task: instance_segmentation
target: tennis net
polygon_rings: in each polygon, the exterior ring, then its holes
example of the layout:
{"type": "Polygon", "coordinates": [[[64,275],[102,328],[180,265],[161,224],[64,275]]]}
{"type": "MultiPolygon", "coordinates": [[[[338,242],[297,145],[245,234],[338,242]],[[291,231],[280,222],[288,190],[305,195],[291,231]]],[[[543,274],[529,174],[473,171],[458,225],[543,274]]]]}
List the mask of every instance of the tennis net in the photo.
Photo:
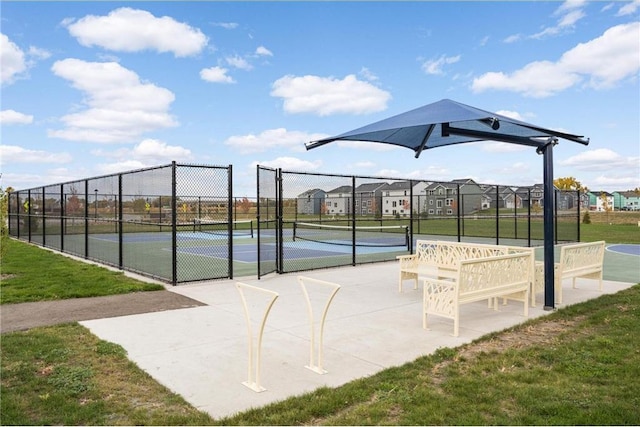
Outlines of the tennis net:
{"type": "Polygon", "coordinates": [[[253,220],[239,220],[230,222],[224,221],[206,220],[204,219],[194,218],[193,231],[197,231],[217,235],[228,235],[230,225],[231,227],[232,236],[247,236],[254,237],[253,220]]]}
{"type": "MultiPolygon", "coordinates": [[[[380,247],[400,247],[409,249],[409,228],[405,225],[393,225],[381,226],[355,226],[355,246],[380,247]]],[[[353,235],[354,228],[349,225],[334,225],[318,223],[293,222],[293,240],[298,239],[330,244],[351,246],[354,244],[353,235]]]]}

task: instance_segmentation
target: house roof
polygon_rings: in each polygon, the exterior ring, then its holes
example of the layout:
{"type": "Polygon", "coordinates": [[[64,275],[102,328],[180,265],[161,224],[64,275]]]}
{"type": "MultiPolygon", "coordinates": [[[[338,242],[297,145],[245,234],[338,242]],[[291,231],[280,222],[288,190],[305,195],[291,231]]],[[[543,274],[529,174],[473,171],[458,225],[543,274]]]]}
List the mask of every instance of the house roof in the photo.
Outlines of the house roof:
{"type": "Polygon", "coordinates": [[[386,182],[380,182],[378,183],[365,183],[360,185],[356,187],[356,193],[370,192],[374,192],[389,184],[386,182]]]}
{"type": "Polygon", "coordinates": [[[327,194],[342,193],[351,193],[352,189],[352,187],[348,185],[344,185],[336,188],[327,192],[327,194]]]}
{"type": "Polygon", "coordinates": [[[640,194],[639,194],[634,191],[617,191],[613,193],[617,193],[621,195],[626,198],[640,198],[640,194]]]}
{"type": "Polygon", "coordinates": [[[308,190],[298,195],[298,198],[309,197],[313,196],[319,193],[325,193],[324,190],[316,188],[314,189],[308,190]]]}

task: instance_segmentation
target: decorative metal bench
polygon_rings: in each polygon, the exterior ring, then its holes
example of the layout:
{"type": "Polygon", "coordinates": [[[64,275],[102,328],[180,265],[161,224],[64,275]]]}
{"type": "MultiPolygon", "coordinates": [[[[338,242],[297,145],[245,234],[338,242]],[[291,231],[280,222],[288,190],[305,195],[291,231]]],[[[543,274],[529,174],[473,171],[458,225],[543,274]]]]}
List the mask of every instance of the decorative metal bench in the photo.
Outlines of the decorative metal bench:
{"type": "MultiPolygon", "coordinates": [[[[557,303],[561,304],[563,299],[562,292],[562,281],[565,279],[572,279],[572,287],[576,289],[576,278],[583,278],[599,280],[599,290],[602,291],[603,265],[605,246],[605,241],[594,242],[569,244],[560,247],[560,255],[559,262],[554,264],[555,299],[557,303]]],[[[535,267],[535,284],[532,297],[532,306],[535,306],[535,294],[540,293],[544,291],[544,262],[536,262],[535,267]]]]}
{"type": "Polygon", "coordinates": [[[458,261],[521,252],[530,253],[532,257],[532,268],[535,261],[534,248],[484,244],[443,241],[417,240],[415,254],[398,256],[399,264],[399,292],[403,292],[403,282],[410,279],[414,281],[414,289],[417,289],[420,276],[451,278],[456,270],[458,261]]]}
{"type": "MultiPolygon", "coordinates": [[[[533,277],[534,255],[532,251],[518,253],[486,257],[474,259],[458,260],[455,269],[448,279],[434,278],[423,278],[424,287],[423,292],[423,327],[427,329],[427,315],[436,315],[452,319],[454,323],[454,329],[453,336],[459,336],[460,310],[460,305],[486,299],[490,301],[494,300],[505,295],[510,295],[510,299],[517,299],[523,302],[524,308],[524,316],[528,316],[529,300],[529,294],[533,277]]],[[[497,310],[497,304],[493,307],[497,310]]]]}

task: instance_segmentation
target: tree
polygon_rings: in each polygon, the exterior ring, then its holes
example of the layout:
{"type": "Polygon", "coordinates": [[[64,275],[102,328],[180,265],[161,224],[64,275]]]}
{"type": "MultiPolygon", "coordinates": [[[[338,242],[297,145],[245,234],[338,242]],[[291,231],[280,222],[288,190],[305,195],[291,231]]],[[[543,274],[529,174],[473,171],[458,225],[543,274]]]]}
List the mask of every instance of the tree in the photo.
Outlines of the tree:
{"type": "Polygon", "coordinates": [[[580,183],[576,178],[572,177],[562,177],[554,180],[554,185],[557,189],[566,191],[571,190],[578,190],[581,192],[587,192],[588,188],[580,183]]]}
{"type": "Polygon", "coordinates": [[[239,201],[236,201],[236,206],[242,213],[247,214],[251,208],[252,204],[246,196],[239,201]]]}
{"type": "Polygon", "coordinates": [[[613,208],[609,202],[609,199],[607,194],[603,192],[600,195],[601,203],[602,207],[605,212],[610,212],[613,208]]]}

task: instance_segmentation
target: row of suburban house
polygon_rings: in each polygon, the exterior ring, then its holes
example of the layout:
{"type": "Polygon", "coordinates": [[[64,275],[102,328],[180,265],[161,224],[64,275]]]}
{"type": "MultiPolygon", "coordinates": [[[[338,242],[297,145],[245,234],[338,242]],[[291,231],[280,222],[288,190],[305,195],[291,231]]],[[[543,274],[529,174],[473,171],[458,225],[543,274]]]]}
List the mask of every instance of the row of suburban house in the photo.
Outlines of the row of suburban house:
{"type": "Polygon", "coordinates": [[[633,191],[617,191],[613,192],[599,191],[590,191],[586,193],[589,198],[589,202],[588,206],[590,210],[599,211],[640,211],[640,193],[633,191]]]}
{"type": "MultiPolygon", "coordinates": [[[[351,215],[355,206],[355,215],[407,217],[413,208],[414,214],[425,216],[434,215],[439,216],[472,214],[481,210],[494,208],[519,209],[538,206],[543,207],[544,186],[540,183],[530,187],[510,187],[478,184],[471,179],[460,179],[449,182],[408,181],[364,183],[354,189],[347,185],[338,187],[328,191],[320,189],[311,189],[297,196],[297,214],[320,215],[351,215]]],[[[575,208],[580,203],[581,208],[596,210],[607,210],[603,206],[615,207],[616,210],[628,206],[640,210],[640,195],[633,192],[616,192],[617,196],[611,196],[610,204],[606,206],[604,192],[594,192],[584,193],[579,196],[577,191],[557,192],[556,201],[558,210],[567,210],[575,208]]],[[[633,210],[633,208],[625,208],[622,210],[633,210]]]]}

